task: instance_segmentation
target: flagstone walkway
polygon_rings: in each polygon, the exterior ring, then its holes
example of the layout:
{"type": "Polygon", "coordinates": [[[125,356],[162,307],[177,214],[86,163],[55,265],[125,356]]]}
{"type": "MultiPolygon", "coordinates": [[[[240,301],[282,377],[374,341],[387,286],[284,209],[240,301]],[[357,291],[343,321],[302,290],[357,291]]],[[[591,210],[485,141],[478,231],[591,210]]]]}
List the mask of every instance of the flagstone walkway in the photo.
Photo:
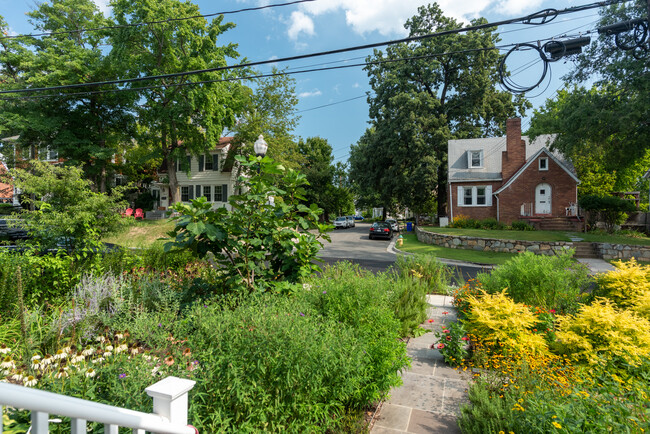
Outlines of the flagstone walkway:
{"type": "MultiPolygon", "coordinates": [[[[461,404],[466,402],[469,375],[458,371],[446,365],[439,350],[429,348],[437,341],[432,332],[419,337],[411,339],[407,346],[407,351],[412,360],[412,367],[402,374],[403,385],[392,390],[390,399],[383,403],[371,430],[371,434],[413,433],[417,434],[460,433],[456,420],[461,404]]],[[[440,330],[441,326],[456,320],[455,310],[451,304],[452,298],[447,296],[431,295],[427,296],[429,304],[429,318],[434,319],[433,323],[427,322],[422,326],[432,331],[440,330]]]]}

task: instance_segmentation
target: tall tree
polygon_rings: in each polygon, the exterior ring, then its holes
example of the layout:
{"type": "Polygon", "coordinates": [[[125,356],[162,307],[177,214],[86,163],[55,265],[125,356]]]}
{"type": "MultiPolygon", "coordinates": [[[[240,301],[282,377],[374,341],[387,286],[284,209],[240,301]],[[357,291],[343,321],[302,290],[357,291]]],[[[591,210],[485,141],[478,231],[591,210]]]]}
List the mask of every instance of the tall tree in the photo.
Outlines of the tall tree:
{"type": "MultiPolygon", "coordinates": [[[[86,175],[93,179],[98,190],[105,191],[107,179],[118,144],[129,138],[133,124],[132,105],[135,100],[131,94],[113,92],[115,85],[99,85],[88,88],[56,91],[44,97],[42,93],[31,99],[16,99],[7,107],[12,116],[9,120],[9,129],[20,136],[18,142],[21,147],[44,151],[55,151],[70,164],[83,165],[86,175]]],[[[30,21],[37,31],[55,33],[48,36],[19,39],[10,50],[18,50],[17,44],[22,45],[22,54],[29,53],[14,64],[16,68],[7,68],[12,63],[5,63],[6,71],[13,71],[13,85],[21,83],[21,87],[42,87],[104,81],[116,78],[118,65],[107,58],[103,47],[107,41],[107,31],[80,31],[80,29],[108,26],[110,22],[91,0],[53,0],[38,4],[38,8],[29,13],[30,21]]]]}
{"type": "MultiPolygon", "coordinates": [[[[529,133],[532,136],[549,133],[558,133],[553,146],[569,156],[580,156],[586,152],[595,153],[602,156],[606,171],[616,171],[620,174],[627,172],[644,160],[650,149],[650,63],[647,50],[622,50],[616,46],[615,37],[603,34],[590,44],[583,53],[576,57],[574,70],[564,77],[568,87],[554,99],[546,101],[545,106],[535,112],[529,133]],[[578,86],[588,80],[596,80],[590,89],[578,86]]],[[[649,12],[646,0],[637,0],[633,2],[620,3],[601,9],[600,27],[636,18],[646,18],[649,12]]]]}
{"type": "MultiPolygon", "coordinates": [[[[507,118],[523,113],[527,105],[524,99],[496,89],[498,78],[497,68],[501,57],[494,45],[500,40],[492,28],[474,31],[424,39],[416,42],[392,45],[384,52],[376,50],[368,59],[367,69],[374,95],[369,96],[371,122],[373,129],[365,146],[367,157],[390,158],[384,165],[378,162],[369,167],[375,170],[372,188],[380,188],[384,203],[391,200],[416,211],[436,196],[440,215],[446,214],[447,143],[449,139],[473,138],[501,134],[507,118]]],[[[462,24],[444,15],[436,3],[418,8],[418,13],[405,23],[410,36],[419,36],[431,33],[462,28],[462,24]]],[[[471,25],[485,24],[485,19],[472,20],[471,25]]]]}
{"type": "MultiPolygon", "coordinates": [[[[188,75],[181,75],[142,84],[130,84],[131,89],[137,90],[144,103],[137,110],[139,122],[142,128],[139,140],[154,144],[168,171],[171,204],[178,200],[178,185],[174,168],[175,162],[187,153],[198,155],[203,154],[217,143],[225,128],[234,126],[238,114],[243,112],[250,89],[236,81],[223,81],[234,76],[234,72],[220,71],[188,75]]],[[[118,25],[156,21],[164,22],[145,26],[125,27],[115,30],[111,39],[113,47],[111,54],[113,60],[123,65],[123,77],[137,77],[185,72],[226,66],[228,58],[235,59],[239,56],[235,44],[218,45],[218,37],[235,25],[223,22],[223,16],[217,17],[209,23],[202,17],[178,21],[164,21],[170,18],[196,16],[200,14],[197,4],[176,0],[116,0],[113,4],[113,14],[118,25]]]]}
{"type": "Polygon", "coordinates": [[[235,134],[236,144],[247,144],[247,152],[253,153],[252,145],[262,133],[269,146],[268,155],[275,160],[288,168],[298,169],[302,160],[293,132],[298,123],[300,117],[296,115],[296,107],[299,101],[295,92],[295,79],[288,75],[283,75],[281,71],[274,67],[271,71],[273,75],[255,80],[253,92],[245,107],[243,114],[239,117],[236,124],[232,129],[235,134]]]}

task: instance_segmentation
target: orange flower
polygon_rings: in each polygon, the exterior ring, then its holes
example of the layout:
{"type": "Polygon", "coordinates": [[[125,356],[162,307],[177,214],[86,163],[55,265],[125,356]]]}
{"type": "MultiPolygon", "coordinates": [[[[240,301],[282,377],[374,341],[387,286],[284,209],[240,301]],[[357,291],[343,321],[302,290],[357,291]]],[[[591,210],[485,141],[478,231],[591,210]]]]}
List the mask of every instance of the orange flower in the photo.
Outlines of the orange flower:
{"type": "Polygon", "coordinates": [[[174,358],[170,355],[164,359],[164,363],[169,366],[173,365],[174,361],[174,358]]]}

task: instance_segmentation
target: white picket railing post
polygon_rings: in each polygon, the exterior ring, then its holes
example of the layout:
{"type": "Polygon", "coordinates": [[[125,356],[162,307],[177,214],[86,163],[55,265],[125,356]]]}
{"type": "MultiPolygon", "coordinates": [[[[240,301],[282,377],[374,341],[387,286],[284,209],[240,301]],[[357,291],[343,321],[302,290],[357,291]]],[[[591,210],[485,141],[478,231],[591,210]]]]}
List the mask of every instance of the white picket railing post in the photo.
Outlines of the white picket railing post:
{"type": "Polygon", "coordinates": [[[195,381],[173,377],[168,377],[150,386],[145,389],[146,393],[153,398],[153,411],[154,413],[167,419],[171,422],[182,425],[187,425],[188,417],[188,392],[195,386],[195,381]]]}

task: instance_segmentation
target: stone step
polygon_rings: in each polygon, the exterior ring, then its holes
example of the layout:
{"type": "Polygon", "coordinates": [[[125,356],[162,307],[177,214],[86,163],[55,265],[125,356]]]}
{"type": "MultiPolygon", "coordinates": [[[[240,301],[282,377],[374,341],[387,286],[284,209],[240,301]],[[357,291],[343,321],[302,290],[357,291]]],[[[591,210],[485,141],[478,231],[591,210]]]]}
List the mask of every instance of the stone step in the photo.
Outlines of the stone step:
{"type": "Polygon", "coordinates": [[[575,252],[574,257],[579,258],[599,258],[598,254],[593,243],[587,242],[574,242],[573,245],[575,252]]]}

